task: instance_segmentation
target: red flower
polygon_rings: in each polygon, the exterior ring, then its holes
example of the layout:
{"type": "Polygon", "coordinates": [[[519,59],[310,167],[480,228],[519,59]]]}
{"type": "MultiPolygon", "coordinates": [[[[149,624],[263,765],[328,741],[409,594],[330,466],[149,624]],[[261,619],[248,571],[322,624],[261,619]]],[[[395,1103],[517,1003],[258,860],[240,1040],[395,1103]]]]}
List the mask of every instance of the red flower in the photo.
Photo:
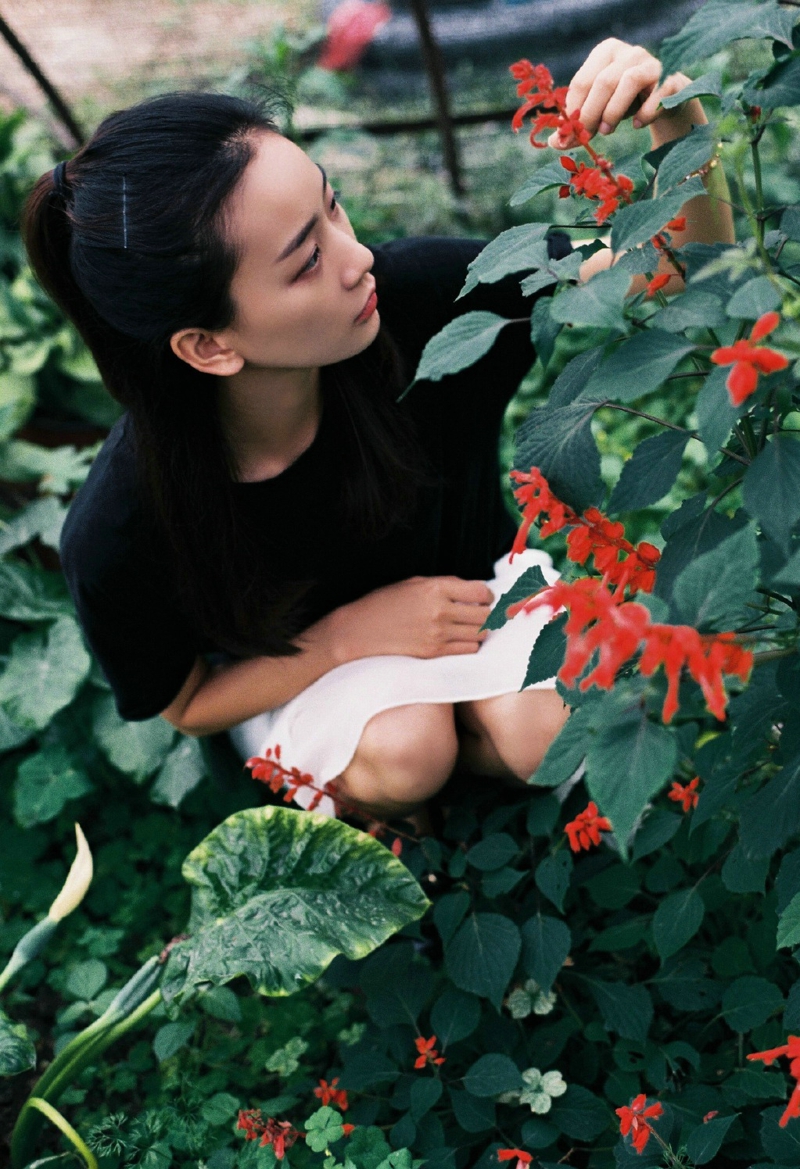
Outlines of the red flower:
{"type": "Polygon", "coordinates": [[[708,1112],[703,1116],[702,1121],[703,1125],[707,1123],[718,1115],[718,1110],[713,1110],[708,1112]]]}
{"type": "Polygon", "coordinates": [[[506,1149],[497,1149],[497,1157],[499,1161],[508,1161],[516,1158],[516,1164],[515,1169],[525,1169],[525,1166],[529,1165],[533,1158],[531,1154],[523,1150],[515,1148],[510,1148],[506,1149]]]}
{"type": "Polygon", "coordinates": [[[663,1114],[663,1108],[659,1102],[646,1107],[646,1094],[641,1094],[632,1100],[630,1106],[624,1106],[615,1110],[620,1119],[620,1132],[622,1136],[626,1136],[630,1133],[633,1146],[638,1154],[642,1153],[648,1142],[653,1130],[648,1122],[649,1119],[656,1118],[663,1114]]]}
{"type": "Polygon", "coordinates": [[[653,298],[654,294],[666,285],[671,277],[670,273],[660,273],[653,277],[653,279],[648,283],[646,291],[646,298],[653,298]]]}
{"type": "Polygon", "coordinates": [[[355,67],[378,29],[392,17],[390,8],[379,0],[372,2],[365,0],[344,0],[331,13],[327,26],[327,38],[317,64],[321,68],[333,71],[349,70],[355,67]]]}
{"type": "Polygon", "coordinates": [[[685,214],[684,216],[680,216],[673,219],[668,222],[665,229],[671,231],[681,232],[685,230],[687,221],[685,214]]]}
{"type": "Polygon", "coordinates": [[[314,1095],[320,1099],[323,1105],[329,1105],[331,1102],[343,1112],[348,1110],[349,1106],[347,1091],[343,1089],[337,1089],[336,1086],[339,1082],[339,1078],[335,1076],[329,1085],[325,1079],[319,1079],[319,1086],[314,1089],[314,1095]]]}
{"type": "Polygon", "coordinates": [[[597,804],[590,800],[585,810],[578,815],[574,820],[565,825],[565,831],[568,837],[571,850],[576,853],[582,849],[588,850],[592,845],[599,845],[601,841],[600,832],[613,830],[608,818],[599,815],[597,804]]]}
{"type": "Polygon", "coordinates": [[[711,361],[720,366],[733,365],[726,384],[732,403],[737,406],[743,402],[756,390],[760,373],[768,374],[787,368],[790,359],[777,351],[764,346],[757,347],[754,343],[771,333],[780,324],[780,315],[774,311],[763,314],[755,323],[748,339],[737,340],[733,345],[719,348],[711,352],[711,361]]]}
{"type": "Polygon", "coordinates": [[[699,784],[699,777],[695,777],[689,783],[684,785],[677,781],[673,781],[670,792],[668,794],[668,798],[676,802],[682,803],[682,808],[685,813],[696,807],[699,799],[699,793],[696,791],[699,784]]]}
{"type": "Polygon", "coordinates": [[[435,1035],[427,1039],[420,1036],[415,1039],[415,1045],[418,1053],[418,1057],[414,1064],[415,1069],[419,1069],[424,1067],[428,1064],[439,1066],[445,1062],[445,1057],[438,1057],[438,1052],[435,1047],[436,1041],[435,1035]]]}
{"type": "Polygon", "coordinates": [[[395,857],[399,857],[402,852],[402,840],[400,837],[396,837],[391,846],[391,851],[395,857]]]}
{"type": "Polygon", "coordinates": [[[342,1125],[343,1131],[343,1135],[348,1138],[354,1130],[356,1126],[350,1123],[346,1123],[342,1125]]]}
{"type": "Polygon", "coordinates": [[[284,802],[290,803],[299,787],[310,786],[316,791],[309,807],[309,811],[316,807],[326,792],[315,788],[313,777],[309,774],[300,772],[297,767],[287,768],[280,763],[280,745],[274,747],[274,759],[273,749],[268,748],[264,757],[253,757],[247,760],[244,766],[250,769],[252,777],[266,783],[273,793],[279,793],[285,786],[284,802]]]}
{"type": "MultiPolygon", "coordinates": [[[[790,1035],[786,1044],[779,1047],[755,1053],[748,1054],[747,1060],[762,1060],[768,1067],[781,1056],[785,1056],[790,1059],[790,1073],[796,1081],[800,1080],[800,1036],[790,1035]]],[[[787,1106],[779,1122],[780,1127],[785,1127],[790,1119],[800,1117],[800,1082],[796,1083],[787,1106]]]]}
{"type": "Polygon", "coordinates": [[[285,1155],[286,1150],[291,1147],[302,1134],[287,1121],[277,1121],[271,1118],[263,1120],[260,1109],[238,1111],[237,1129],[245,1130],[245,1141],[260,1139],[260,1146],[271,1145],[277,1159],[281,1160],[285,1155]]]}

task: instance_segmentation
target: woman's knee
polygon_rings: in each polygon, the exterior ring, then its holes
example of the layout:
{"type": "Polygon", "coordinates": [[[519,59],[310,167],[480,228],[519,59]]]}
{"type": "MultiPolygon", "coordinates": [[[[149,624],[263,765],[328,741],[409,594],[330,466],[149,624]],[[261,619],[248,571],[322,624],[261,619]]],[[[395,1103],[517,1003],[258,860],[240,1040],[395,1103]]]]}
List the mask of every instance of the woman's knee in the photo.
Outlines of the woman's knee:
{"type": "Polygon", "coordinates": [[[533,774],[569,716],[569,709],[555,690],[545,689],[512,693],[469,703],[466,714],[473,732],[487,735],[494,750],[512,774],[524,780],[533,774]]]}
{"type": "Polygon", "coordinates": [[[454,767],[458,749],[452,706],[448,704],[414,704],[385,711],[373,717],[365,726],[353,759],[343,774],[344,789],[354,800],[370,805],[414,805],[428,798],[443,786],[454,767]]]}

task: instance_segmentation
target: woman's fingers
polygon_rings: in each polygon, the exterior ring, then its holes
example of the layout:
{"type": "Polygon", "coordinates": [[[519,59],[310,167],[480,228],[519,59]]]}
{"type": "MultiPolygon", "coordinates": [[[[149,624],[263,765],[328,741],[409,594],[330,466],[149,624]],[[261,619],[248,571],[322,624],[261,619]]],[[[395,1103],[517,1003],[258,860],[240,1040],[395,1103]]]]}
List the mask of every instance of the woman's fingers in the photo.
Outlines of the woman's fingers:
{"type": "Polygon", "coordinates": [[[465,626],[472,626],[477,630],[484,624],[492,609],[492,605],[474,603],[452,602],[448,614],[454,625],[461,627],[465,626]]]}
{"type": "Polygon", "coordinates": [[[663,98],[680,92],[690,83],[690,79],[682,73],[671,74],[660,86],[654,89],[636,114],[634,121],[635,127],[646,126],[653,122],[660,112],[659,108],[663,98]]]}
{"type": "Polygon", "coordinates": [[[444,582],[447,593],[448,599],[455,602],[484,605],[491,605],[495,599],[492,592],[484,581],[470,581],[455,577],[444,578],[444,582]]]}
{"type": "Polygon", "coordinates": [[[565,102],[567,113],[571,114],[577,110],[582,108],[598,73],[612,62],[618,47],[624,43],[614,38],[607,38],[593,48],[570,82],[567,93],[565,102]]]}
{"type": "MultiPolygon", "coordinates": [[[[597,129],[604,134],[611,133],[625,117],[639,109],[651,95],[657,86],[660,70],[659,62],[652,58],[647,62],[642,62],[625,70],[618,80],[604,107],[597,116],[597,129]]],[[[593,132],[592,128],[587,125],[587,129],[593,132]]],[[[603,95],[598,95],[601,102],[603,95]]]]}

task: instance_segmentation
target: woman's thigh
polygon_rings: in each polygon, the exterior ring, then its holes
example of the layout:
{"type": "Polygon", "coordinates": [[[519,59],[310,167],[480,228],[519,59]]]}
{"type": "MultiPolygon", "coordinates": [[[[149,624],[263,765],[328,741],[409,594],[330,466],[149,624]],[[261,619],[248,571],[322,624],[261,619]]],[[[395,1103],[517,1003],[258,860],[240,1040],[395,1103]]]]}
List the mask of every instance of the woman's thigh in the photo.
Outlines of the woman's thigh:
{"type": "Polygon", "coordinates": [[[457,715],[469,734],[478,737],[479,743],[474,752],[485,751],[487,762],[492,764],[496,773],[498,759],[510,774],[524,781],[534,772],[541,762],[548,748],[560,731],[569,716],[569,710],[554,688],[514,692],[490,698],[458,704],[457,715]]]}

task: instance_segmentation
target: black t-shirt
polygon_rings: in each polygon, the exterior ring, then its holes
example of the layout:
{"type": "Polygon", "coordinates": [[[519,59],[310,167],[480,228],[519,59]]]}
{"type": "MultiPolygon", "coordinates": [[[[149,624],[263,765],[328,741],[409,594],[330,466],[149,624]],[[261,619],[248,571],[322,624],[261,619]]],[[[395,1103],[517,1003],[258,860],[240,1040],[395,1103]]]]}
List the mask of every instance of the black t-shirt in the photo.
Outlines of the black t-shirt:
{"type": "MultiPolygon", "coordinates": [[[[416,575],[455,575],[465,579],[490,578],[494,561],[511,545],[515,528],[503,504],[499,481],[497,447],[503,411],[535,359],[528,322],[533,298],[522,297],[518,274],[489,285],[480,285],[456,303],[469,264],[486,244],[484,240],[416,236],[372,247],[381,321],[397,344],[407,382],[411,382],[425,343],[453,318],[478,308],[525,321],[504,327],[489,354],[467,370],[433,383],[418,382],[397,407],[410,413],[434,474],[431,485],[422,488],[412,524],[379,540],[355,539],[324,518],[324,502],[337,473],[337,444],[324,408],[314,442],[274,479],[236,484],[236,501],[275,552],[276,566],[286,565],[286,579],[311,579],[317,582],[303,601],[303,628],[337,607],[382,586],[416,575]]],[[[183,614],[168,568],[142,539],[142,511],[137,500],[132,428],[126,415],[113,428],[70,509],[60,542],[62,563],[84,633],[113,690],[121,717],[131,720],[147,719],[165,710],[182,688],[198,654],[213,649],[183,614]]],[[[561,257],[570,251],[568,236],[555,232],[549,243],[550,256],[561,257]]]]}

